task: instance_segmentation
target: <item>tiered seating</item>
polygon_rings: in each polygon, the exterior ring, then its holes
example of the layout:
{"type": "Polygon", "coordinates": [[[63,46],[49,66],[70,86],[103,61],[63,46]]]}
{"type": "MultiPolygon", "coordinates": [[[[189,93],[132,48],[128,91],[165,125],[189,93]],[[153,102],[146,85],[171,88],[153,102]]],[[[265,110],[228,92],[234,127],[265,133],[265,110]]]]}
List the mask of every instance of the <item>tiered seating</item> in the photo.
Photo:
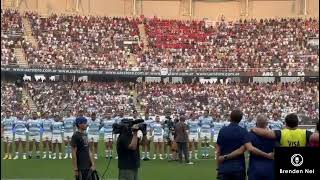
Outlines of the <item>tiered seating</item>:
{"type": "Polygon", "coordinates": [[[90,69],[105,68],[115,69],[128,67],[127,59],[130,52],[134,53],[140,49],[139,46],[134,46],[130,49],[122,48],[124,39],[128,41],[138,40],[139,37],[138,26],[139,21],[136,19],[130,20],[126,18],[92,17],[94,16],[61,16],[53,15],[48,18],[42,18],[38,15],[31,13],[27,13],[26,16],[30,19],[33,29],[34,35],[39,43],[39,49],[35,49],[31,47],[26,47],[27,56],[30,64],[38,66],[52,67],[57,66],[64,66],[74,68],[86,68],[90,69]]]}
{"type": "Polygon", "coordinates": [[[17,64],[17,60],[15,55],[14,54],[14,48],[21,45],[21,40],[23,33],[22,17],[20,16],[19,12],[18,12],[14,10],[2,10],[1,8],[1,64],[2,66],[7,65],[15,65],[17,64]]]}
{"type": "Polygon", "coordinates": [[[230,68],[247,70],[250,68],[271,68],[276,69],[303,68],[308,68],[313,69],[318,67],[319,58],[318,51],[307,47],[307,41],[309,37],[319,37],[319,19],[309,19],[305,20],[299,19],[281,19],[249,20],[233,22],[217,22],[214,27],[206,25],[204,21],[194,21],[160,20],[156,18],[146,21],[146,31],[149,37],[150,51],[140,55],[140,60],[145,67],[167,67],[180,69],[195,68],[230,68]]]}
{"type": "Polygon", "coordinates": [[[96,112],[102,113],[113,110],[117,112],[121,109],[128,114],[132,109],[134,107],[129,106],[128,102],[129,96],[129,89],[126,84],[116,83],[73,83],[69,82],[49,83],[37,83],[28,83],[27,88],[37,107],[41,111],[48,111],[54,113],[61,110],[66,108],[76,112],[81,109],[91,112],[95,111],[96,112]]]}
{"type": "Polygon", "coordinates": [[[307,116],[313,119],[318,119],[319,115],[319,102],[318,95],[319,91],[317,83],[302,83],[283,84],[279,83],[275,84],[241,84],[237,83],[231,84],[150,84],[140,85],[139,90],[139,96],[144,106],[153,114],[164,114],[166,110],[172,110],[194,111],[198,112],[208,108],[213,114],[217,118],[223,119],[227,118],[231,111],[238,108],[240,109],[248,116],[256,115],[260,113],[263,113],[271,117],[275,116],[282,117],[291,112],[296,112],[299,114],[307,116]]]}

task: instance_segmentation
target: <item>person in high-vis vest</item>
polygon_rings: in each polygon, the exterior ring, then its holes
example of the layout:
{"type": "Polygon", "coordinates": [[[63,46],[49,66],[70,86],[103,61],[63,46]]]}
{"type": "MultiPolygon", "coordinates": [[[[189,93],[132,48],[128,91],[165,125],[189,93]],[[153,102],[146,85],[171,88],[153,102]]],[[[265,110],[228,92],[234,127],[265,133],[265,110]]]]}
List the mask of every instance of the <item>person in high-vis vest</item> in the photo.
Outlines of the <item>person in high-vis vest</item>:
{"type": "Polygon", "coordinates": [[[256,134],[263,137],[275,139],[278,141],[281,147],[303,147],[307,146],[310,141],[317,142],[319,142],[319,133],[312,133],[312,132],[305,129],[302,129],[298,128],[298,117],[295,113],[291,113],[286,116],[285,119],[286,128],[285,128],[281,130],[275,130],[273,131],[265,129],[259,128],[253,128],[252,131],[256,134]]]}

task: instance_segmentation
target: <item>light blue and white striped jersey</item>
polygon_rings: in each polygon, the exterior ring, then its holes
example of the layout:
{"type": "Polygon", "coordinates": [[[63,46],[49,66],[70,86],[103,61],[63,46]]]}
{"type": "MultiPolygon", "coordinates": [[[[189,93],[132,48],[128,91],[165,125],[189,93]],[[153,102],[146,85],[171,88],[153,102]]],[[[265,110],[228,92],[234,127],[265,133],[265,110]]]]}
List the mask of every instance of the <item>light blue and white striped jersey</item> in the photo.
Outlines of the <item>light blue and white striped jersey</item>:
{"type": "Polygon", "coordinates": [[[99,131],[100,129],[101,123],[100,119],[98,119],[94,120],[94,121],[90,119],[90,121],[88,121],[88,134],[93,135],[99,135],[99,131]]]}
{"type": "Polygon", "coordinates": [[[246,129],[247,121],[248,120],[242,119],[239,123],[238,125],[241,127],[246,129]]]}
{"type": "Polygon", "coordinates": [[[102,123],[103,125],[103,130],[104,128],[103,133],[106,134],[112,134],[113,128],[113,124],[115,124],[115,120],[113,119],[104,119],[102,123]]]}
{"type": "Polygon", "coordinates": [[[53,135],[61,135],[63,131],[63,122],[59,121],[58,122],[54,121],[52,124],[52,131],[53,135]]]}
{"type": "Polygon", "coordinates": [[[268,122],[268,125],[271,130],[282,130],[283,128],[283,123],[279,120],[276,121],[272,120],[268,122]]]}
{"type": "MultiPolygon", "coordinates": [[[[162,128],[163,126],[164,134],[165,138],[169,138],[170,134],[170,130],[168,124],[164,123],[163,122],[162,128]]],[[[151,125],[152,129],[153,127],[153,126],[155,122],[154,121],[151,125]]]]}
{"type": "Polygon", "coordinates": [[[215,136],[216,135],[218,135],[220,131],[225,125],[225,123],[223,122],[213,122],[213,127],[215,136]]]}
{"type": "Polygon", "coordinates": [[[43,119],[42,121],[43,133],[51,133],[52,131],[52,127],[53,119],[43,119]]]}
{"type": "Polygon", "coordinates": [[[213,118],[210,116],[206,117],[202,116],[199,118],[200,122],[201,129],[200,129],[202,133],[211,133],[211,129],[213,125],[213,118]]]}
{"type": "Polygon", "coordinates": [[[75,123],[75,119],[77,119],[73,116],[69,116],[71,117],[65,117],[63,120],[64,132],[67,133],[73,133],[74,131],[75,123]]]}
{"type": "Polygon", "coordinates": [[[224,125],[224,126],[228,126],[230,123],[230,121],[223,121],[224,125]]]}
{"type": "Polygon", "coordinates": [[[153,134],[156,136],[163,136],[164,131],[162,127],[162,124],[159,122],[155,122],[155,124],[154,122],[152,126],[153,132],[153,134]]]}
{"type": "Polygon", "coordinates": [[[27,121],[28,127],[29,135],[34,136],[40,135],[41,128],[42,124],[42,120],[40,119],[32,120],[34,119],[30,119],[27,121]]]}
{"type": "Polygon", "coordinates": [[[113,118],[116,124],[118,124],[122,121],[121,120],[125,118],[126,117],[123,117],[117,116],[113,118]]]}
{"type": "Polygon", "coordinates": [[[1,124],[4,130],[4,132],[9,133],[9,132],[12,133],[12,132],[16,118],[12,116],[11,116],[8,118],[5,117],[1,122],[1,124]]]}
{"type": "Polygon", "coordinates": [[[146,128],[147,132],[151,132],[152,130],[152,124],[156,121],[151,118],[147,118],[149,119],[145,119],[144,123],[146,124],[146,128]]]}
{"type": "Polygon", "coordinates": [[[187,123],[189,130],[189,134],[198,134],[200,128],[199,123],[200,125],[199,120],[191,120],[191,119],[187,121],[187,123]]]}
{"type": "Polygon", "coordinates": [[[26,135],[26,126],[27,122],[25,120],[21,119],[16,119],[14,124],[15,134],[20,135],[26,135]]]}
{"type": "Polygon", "coordinates": [[[252,122],[247,121],[246,126],[246,128],[248,132],[251,131],[252,128],[256,127],[256,122],[254,121],[250,121],[252,122]]]}

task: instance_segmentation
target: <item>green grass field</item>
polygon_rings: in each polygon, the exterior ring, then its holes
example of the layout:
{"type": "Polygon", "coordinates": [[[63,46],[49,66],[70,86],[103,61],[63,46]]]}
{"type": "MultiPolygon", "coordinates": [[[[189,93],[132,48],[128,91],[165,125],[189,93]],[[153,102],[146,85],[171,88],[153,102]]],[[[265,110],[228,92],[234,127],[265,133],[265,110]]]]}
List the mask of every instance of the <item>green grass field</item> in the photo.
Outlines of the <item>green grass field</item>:
{"type": "MultiPolygon", "coordinates": [[[[3,151],[3,146],[2,144],[1,154],[1,180],[11,179],[36,180],[55,180],[73,180],[72,161],[71,159],[65,160],[47,160],[43,159],[11,160],[2,160],[4,156],[3,151]]],[[[141,166],[139,173],[140,180],[210,180],[216,179],[216,167],[212,155],[209,160],[198,160],[192,161],[196,164],[192,165],[181,164],[177,162],[169,162],[166,160],[159,160],[141,161],[141,166]]],[[[99,158],[96,162],[97,169],[101,174],[107,168],[107,161],[104,157],[102,142],[99,142],[99,158]]],[[[117,160],[112,160],[105,179],[112,180],[116,180],[118,172],[117,165],[117,160]]],[[[213,154],[212,148],[210,154],[213,154]]]]}

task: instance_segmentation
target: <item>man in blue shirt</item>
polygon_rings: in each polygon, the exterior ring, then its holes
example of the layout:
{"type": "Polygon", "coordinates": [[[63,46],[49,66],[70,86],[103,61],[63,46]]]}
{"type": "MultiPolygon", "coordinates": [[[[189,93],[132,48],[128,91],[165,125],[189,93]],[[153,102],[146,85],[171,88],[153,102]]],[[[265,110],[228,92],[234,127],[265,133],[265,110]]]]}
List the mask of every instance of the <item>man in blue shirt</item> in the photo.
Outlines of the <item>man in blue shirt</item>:
{"type": "MultiPolygon", "coordinates": [[[[256,155],[251,153],[250,155],[249,164],[248,175],[249,179],[247,180],[273,180],[274,178],[274,163],[272,159],[267,158],[259,156],[256,155]]],[[[272,139],[270,139],[259,136],[252,132],[249,133],[249,134],[252,145],[261,150],[267,153],[272,153],[276,145],[276,140],[272,139]]],[[[266,130],[268,123],[267,117],[263,116],[264,115],[259,115],[257,118],[256,124],[258,128],[262,128],[266,130]]]]}
{"type": "Polygon", "coordinates": [[[218,178],[222,180],[246,180],[245,165],[245,161],[244,152],[246,148],[251,152],[255,153],[257,155],[262,156],[267,158],[271,156],[270,155],[255,148],[254,148],[250,142],[250,138],[248,133],[246,129],[239,126],[239,123],[243,117],[243,113],[239,110],[235,110],[231,112],[230,120],[231,122],[229,125],[222,128],[219,133],[216,146],[217,153],[217,157],[219,157],[218,164],[217,163],[218,171],[218,178]],[[222,161],[220,157],[224,157],[222,161]]]}

